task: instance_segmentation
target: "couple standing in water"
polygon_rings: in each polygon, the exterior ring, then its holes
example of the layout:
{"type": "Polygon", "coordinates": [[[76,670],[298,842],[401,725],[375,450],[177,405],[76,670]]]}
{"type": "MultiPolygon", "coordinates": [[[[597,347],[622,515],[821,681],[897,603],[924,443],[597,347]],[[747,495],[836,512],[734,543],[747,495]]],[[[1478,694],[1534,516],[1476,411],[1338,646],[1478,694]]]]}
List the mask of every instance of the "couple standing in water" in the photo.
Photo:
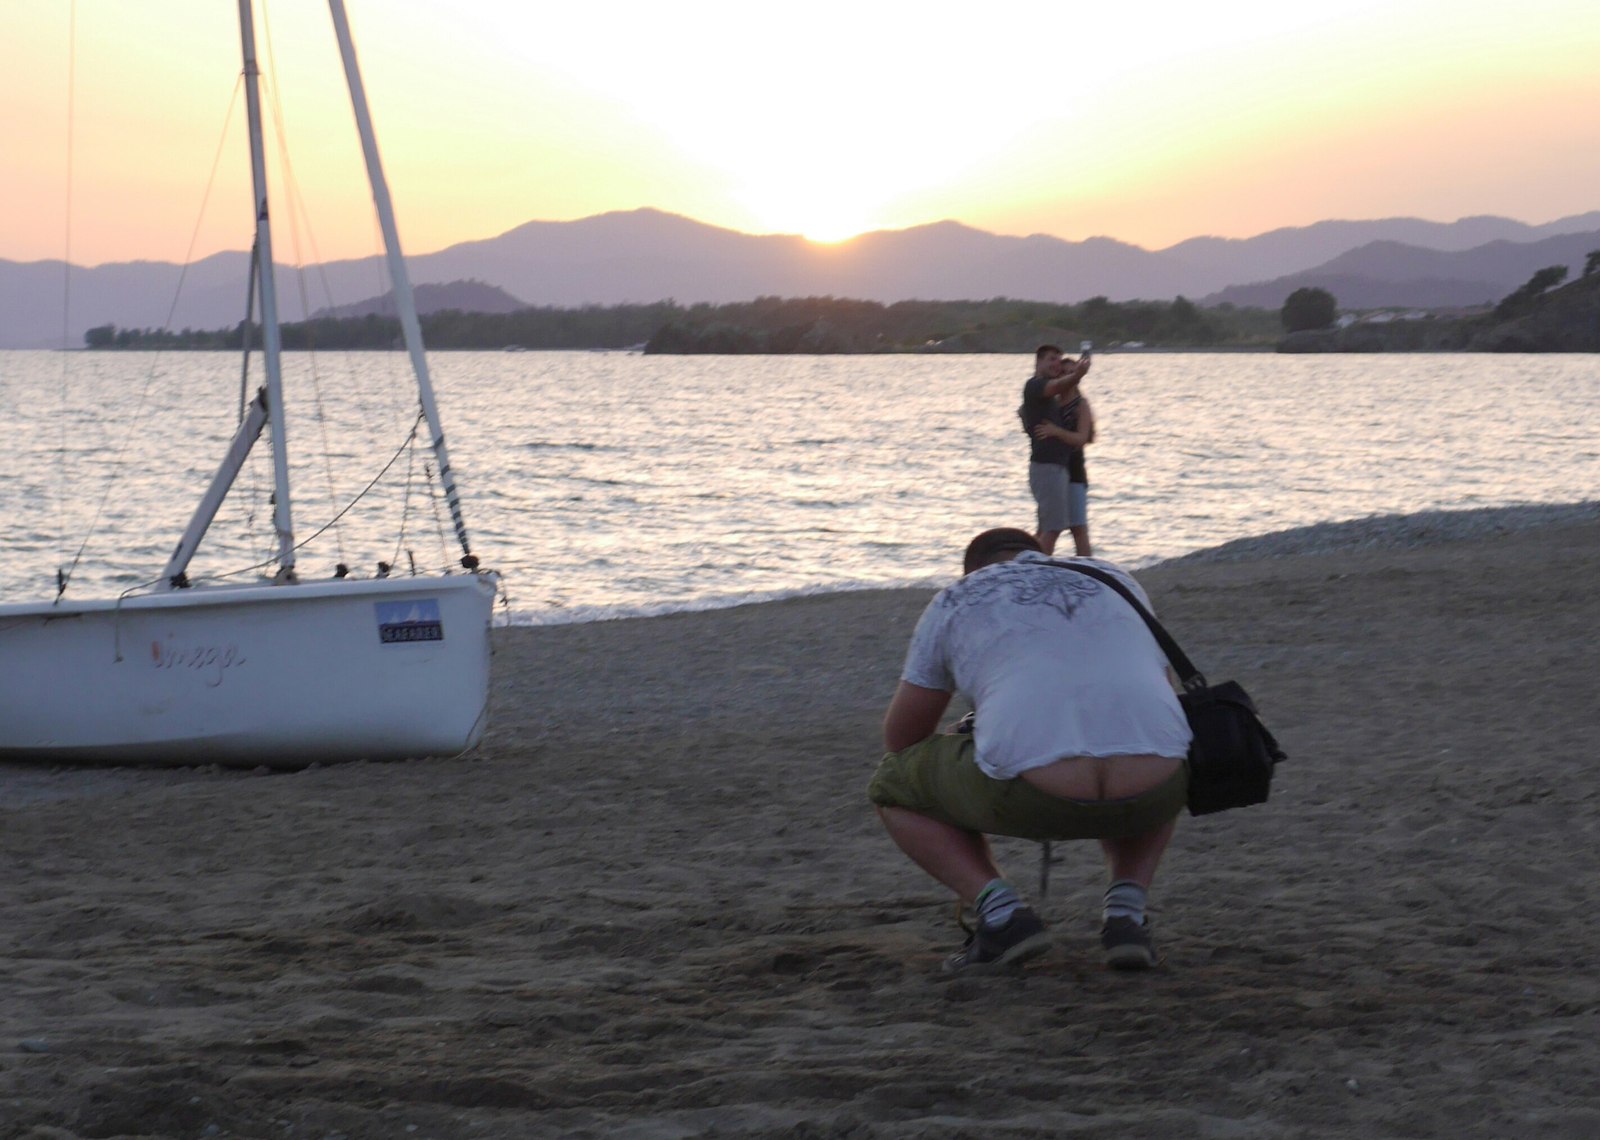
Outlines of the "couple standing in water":
{"type": "Polygon", "coordinates": [[[1029,485],[1037,504],[1037,538],[1044,553],[1052,555],[1061,532],[1070,531],[1077,557],[1088,557],[1092,554],[1087,517],[1087,480],[1084,447],[1095,440],[1093,412],[1079,387],[1091,364],[1087,343],[1077,362],[1067,359],[1059,347],[1047,344],[1036,349],[1034,375],[1026,382],[1018,413],[1030,441],[1029,485]]]}

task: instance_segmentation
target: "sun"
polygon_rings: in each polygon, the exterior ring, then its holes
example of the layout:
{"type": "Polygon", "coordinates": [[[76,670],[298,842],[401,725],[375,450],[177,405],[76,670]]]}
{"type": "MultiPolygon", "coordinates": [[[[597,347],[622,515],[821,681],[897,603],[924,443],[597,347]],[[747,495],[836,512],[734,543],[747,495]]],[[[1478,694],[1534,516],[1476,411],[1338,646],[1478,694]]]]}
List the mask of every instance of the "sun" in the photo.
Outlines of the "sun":
{"type": "Polygon", "coordinates": [[[803,185],[794,181],[764,181],[748,187],[740,196],[752,219],[761,230],[770,233],[798,234],[811,242],[822,245],[836,245],[880,226],[872,213],[877,203],[849,189],[815,182],[803,185]]]}
{"type": "Polygon", "coordinates": [[[850,241],[873,227],[857,218],[842,218],[820,219],[797,227],[800,235],[813,244],[824,245],[837,245],[850,241]]]}

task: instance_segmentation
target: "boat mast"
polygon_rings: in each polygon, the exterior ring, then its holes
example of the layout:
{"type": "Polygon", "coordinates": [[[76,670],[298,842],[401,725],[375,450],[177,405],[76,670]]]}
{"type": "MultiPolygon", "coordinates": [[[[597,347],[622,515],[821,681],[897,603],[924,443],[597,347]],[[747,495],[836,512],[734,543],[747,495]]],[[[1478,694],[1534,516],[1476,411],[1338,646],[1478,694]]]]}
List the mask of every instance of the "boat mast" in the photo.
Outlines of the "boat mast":
{"type": "Polygon", "coordinates": [[[400,244],[393,206],[382,166],[343,0],[329,0],[329,7],[345,70],[353,109],[380,224],[397,311],[418,386],[422,412],[427,422],[447,504],[463,554],[462,565],[475,570],[478,560],[472,555],[432,386],[415,305],[414,295],[400,244]]]}
{"type": "Polygon", "coordinates": [[[241,365],[239,423],[233,442],[162,573],[160,581],[166,590],[188,587],[187,568],[269,418],[266,389],[259,389],[253,400],[246,404],[251,348],[249,331],[253,323],[259,259],[259,245],[253,242],[248,282],[241,365]]]}
{"type": "MultiPolygon", "coordinates": [[[[257,258],[255,268],[260,294],[263,331],[263,356],[266,374],[267,412],[270,419],[275,482],[273,525],[277,536],[279,570],[275,579],[281,582],[294,581],[294,542],[289,489],[288,458],[281,372],[281,346],[269,216],[257,63],[251,0],[239,0],[239,11],[255,205],[257,258]]],[[[246,349],[251,331],[247,319],[245,327],[246,349]]]]}

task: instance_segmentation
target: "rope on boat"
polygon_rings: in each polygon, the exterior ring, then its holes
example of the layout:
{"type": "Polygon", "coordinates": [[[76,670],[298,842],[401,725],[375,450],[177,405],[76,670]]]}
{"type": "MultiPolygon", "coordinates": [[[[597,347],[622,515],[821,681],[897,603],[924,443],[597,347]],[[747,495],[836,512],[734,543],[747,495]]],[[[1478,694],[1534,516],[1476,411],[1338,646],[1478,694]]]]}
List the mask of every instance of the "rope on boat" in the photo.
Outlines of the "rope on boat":
{"type": "MultiPolygon", "coordinates": [[[[297,543],[293,549],[298,552],[338,523],[340,519],[365,498],[387,474],[403,453],[407,451],[417,434],[418,428],[423,421],[423,416],[419,413],[409,433],[377,475],[338,512],[317,530],[297,543]]],[[[266,568],[278,560],[272,557],[255,564],[235,570],[208,576],[217,580],[235,577],[266,568]]]]}
{"type": "MultiPolygon", "coordinates": [[[[424,469],[428,481],[429,497],[433,510],[437,535],[440,541],[440,556],[448,562],[449,557],[443,520],[439,512],[439,493],[434,484],[432,466],[425,462],[424,469]]],[[[463,564],[469,569],[475,568],[476,559],[469,563],[464,559],[473,558],[469,550],[463,547],[464,555],[463,564]]],[[[452,514],[459,516],[458,508],[452,514]]]]}

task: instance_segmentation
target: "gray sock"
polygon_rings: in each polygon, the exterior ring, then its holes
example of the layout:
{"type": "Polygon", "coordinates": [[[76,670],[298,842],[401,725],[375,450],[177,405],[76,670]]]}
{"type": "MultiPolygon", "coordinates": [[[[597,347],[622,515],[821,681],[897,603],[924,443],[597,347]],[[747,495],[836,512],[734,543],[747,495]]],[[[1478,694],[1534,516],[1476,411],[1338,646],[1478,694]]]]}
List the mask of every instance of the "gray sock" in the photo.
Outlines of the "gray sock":
{"type": "Polygon", "coordinates": [[[991,927],[1003,926],[1023,903],[1011,885],[1001,878],[990,881],[979,893],[974,904],[979,924],[991,927]]]}
{"type": "Polygon", "coordinates": [[[1116,880],[1105,892],[1103,898],[1103,919],[1123,917],[1130,918],[1140,923],[1144,922],[1147,902],[1147,889],[1133,880],[1116,880]]]}

